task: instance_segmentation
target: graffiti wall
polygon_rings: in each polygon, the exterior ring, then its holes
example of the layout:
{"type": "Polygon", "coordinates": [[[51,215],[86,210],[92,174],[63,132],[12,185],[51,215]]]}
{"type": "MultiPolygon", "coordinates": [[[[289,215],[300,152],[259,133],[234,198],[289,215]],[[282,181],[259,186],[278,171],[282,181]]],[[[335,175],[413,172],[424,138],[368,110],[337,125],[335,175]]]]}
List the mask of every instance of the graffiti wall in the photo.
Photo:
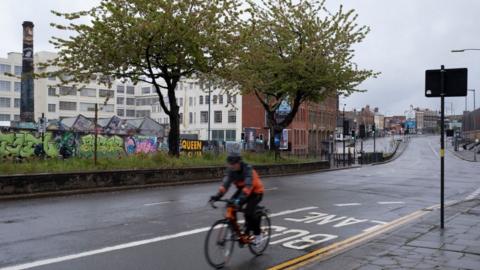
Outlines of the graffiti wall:
{"type": "Polygon", "coordinates": [[[157,137],[147,136],[130,136],[132,137],[127,137],[125,140],[125,150],[127,154],[137,154],[142,153],[146,154],[153,153],[157,152],[159,148],[159,145],[157,137]]]}
{"type": "MultiPolygon", "coordinates": [[[[90,158],[94,156],[95,142],[95,137],[93,134],[85,135],[81,135],[71,132],[45,133],[42,142],[42,136],[36,133],[21,131],[22,132],[0,133],[0,158],[31,158],[41,156],[46,156],[50,158],[66,158],[75,157],[90,158]]],[[[97,140],[97,153],[99,157],[107,157],[114,158],[119,156],[143,153],[144,154],[154,153],[163,149],[161,144],[157,137],[149,136],[131,136],[123,138],[119,136],[106,136],[98,135],[97,140]]]]}

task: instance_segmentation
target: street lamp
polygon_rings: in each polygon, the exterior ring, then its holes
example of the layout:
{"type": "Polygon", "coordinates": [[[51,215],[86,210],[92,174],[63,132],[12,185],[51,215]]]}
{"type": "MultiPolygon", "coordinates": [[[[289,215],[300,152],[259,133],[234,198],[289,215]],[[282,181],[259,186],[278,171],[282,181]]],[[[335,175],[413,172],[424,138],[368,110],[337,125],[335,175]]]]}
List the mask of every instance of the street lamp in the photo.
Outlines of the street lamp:
{"type": "Polygon", "coordinates": [[[345,162],[346,162],[345,159],[345,133],[346,135],[345,126],[345,108],[346,104],[343,104],[343,110],[342,131],[343,135],[342,133],[343,150],[343,163],[344,167],[346,165],[345,162]]]}
{"type": "Polygon", "coordinates": [[[451,50],[452,53],[459,53],[467,51],[480,51],[480,49],[475,48],[471,49],[473,48],[469,49],[461,49],[451,50]]]}

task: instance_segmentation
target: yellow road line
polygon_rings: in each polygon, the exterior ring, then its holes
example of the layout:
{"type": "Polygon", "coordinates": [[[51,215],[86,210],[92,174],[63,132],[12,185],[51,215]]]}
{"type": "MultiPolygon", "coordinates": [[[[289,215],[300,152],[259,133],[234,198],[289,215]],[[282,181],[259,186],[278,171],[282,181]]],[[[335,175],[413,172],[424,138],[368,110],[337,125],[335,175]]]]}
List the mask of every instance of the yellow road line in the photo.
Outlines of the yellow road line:
{"type": "Polygon", "coordinates": [[[270,268],[267,270],[273,270],[296,269],[307,264],[324,259],[334,254],[348,249],[386,232],[418,218],[428,213],[429,211],[419,210],[410,214],[383,225],[374,231],[368,231],[351,237],[344,240],[319,249],[304,255],[285,262],[270,268]]]}

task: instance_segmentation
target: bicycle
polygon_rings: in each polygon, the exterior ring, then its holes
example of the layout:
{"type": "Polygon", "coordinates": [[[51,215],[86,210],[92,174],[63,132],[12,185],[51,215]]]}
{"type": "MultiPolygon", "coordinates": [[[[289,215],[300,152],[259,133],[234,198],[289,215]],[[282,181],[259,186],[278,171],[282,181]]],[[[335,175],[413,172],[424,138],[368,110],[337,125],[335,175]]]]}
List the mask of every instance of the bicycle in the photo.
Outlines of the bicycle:
{"type": "MultiPolygon", "coordinates": [[[[207,260],[210,265],[217,269],[222,268],[227,264],[233,252],[235,242],[237,242],[242,249],[247,244],[250,252],[256,256],[262,255],[269,245],[271,233],[271,224],[268,215],[268,210],[264,207],[258,206],[255,212],[259,216],[261,229],[262,240],[260,244],[254,244],[253,240],[255,236],[244,233],[244,228],[240,226],[237,217],[237,212],[244,212],[243,208],[238,210],[231,200],[217,200],[226,203],[226,209],[225,218],[219,220],[214,223],[209,230],[205,240],[205,255],[207,260]],[[214,256],[215,251],[219,251],[220,258],[217,260],[214,256]],[[212,250],[209,248],[212,244],[212,250]]],[[[216,209],[215,202],[211,201],[209,202],[211,206],[216,209]]]]}

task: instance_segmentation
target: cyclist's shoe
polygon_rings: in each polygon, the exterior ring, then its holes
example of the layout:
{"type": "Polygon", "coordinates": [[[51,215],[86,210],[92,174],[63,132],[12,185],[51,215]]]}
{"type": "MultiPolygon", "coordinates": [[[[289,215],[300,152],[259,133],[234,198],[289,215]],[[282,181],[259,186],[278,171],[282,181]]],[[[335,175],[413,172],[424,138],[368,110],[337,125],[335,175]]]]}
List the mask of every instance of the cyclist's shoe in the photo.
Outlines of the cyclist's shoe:
{"type": "Polygon", "coordinates": [[[254,245],[257,246],[262,244],[263,240],[264,240],[262,235],[261,234],[259,235],[255,235],[253,242],[254,245]]]}

